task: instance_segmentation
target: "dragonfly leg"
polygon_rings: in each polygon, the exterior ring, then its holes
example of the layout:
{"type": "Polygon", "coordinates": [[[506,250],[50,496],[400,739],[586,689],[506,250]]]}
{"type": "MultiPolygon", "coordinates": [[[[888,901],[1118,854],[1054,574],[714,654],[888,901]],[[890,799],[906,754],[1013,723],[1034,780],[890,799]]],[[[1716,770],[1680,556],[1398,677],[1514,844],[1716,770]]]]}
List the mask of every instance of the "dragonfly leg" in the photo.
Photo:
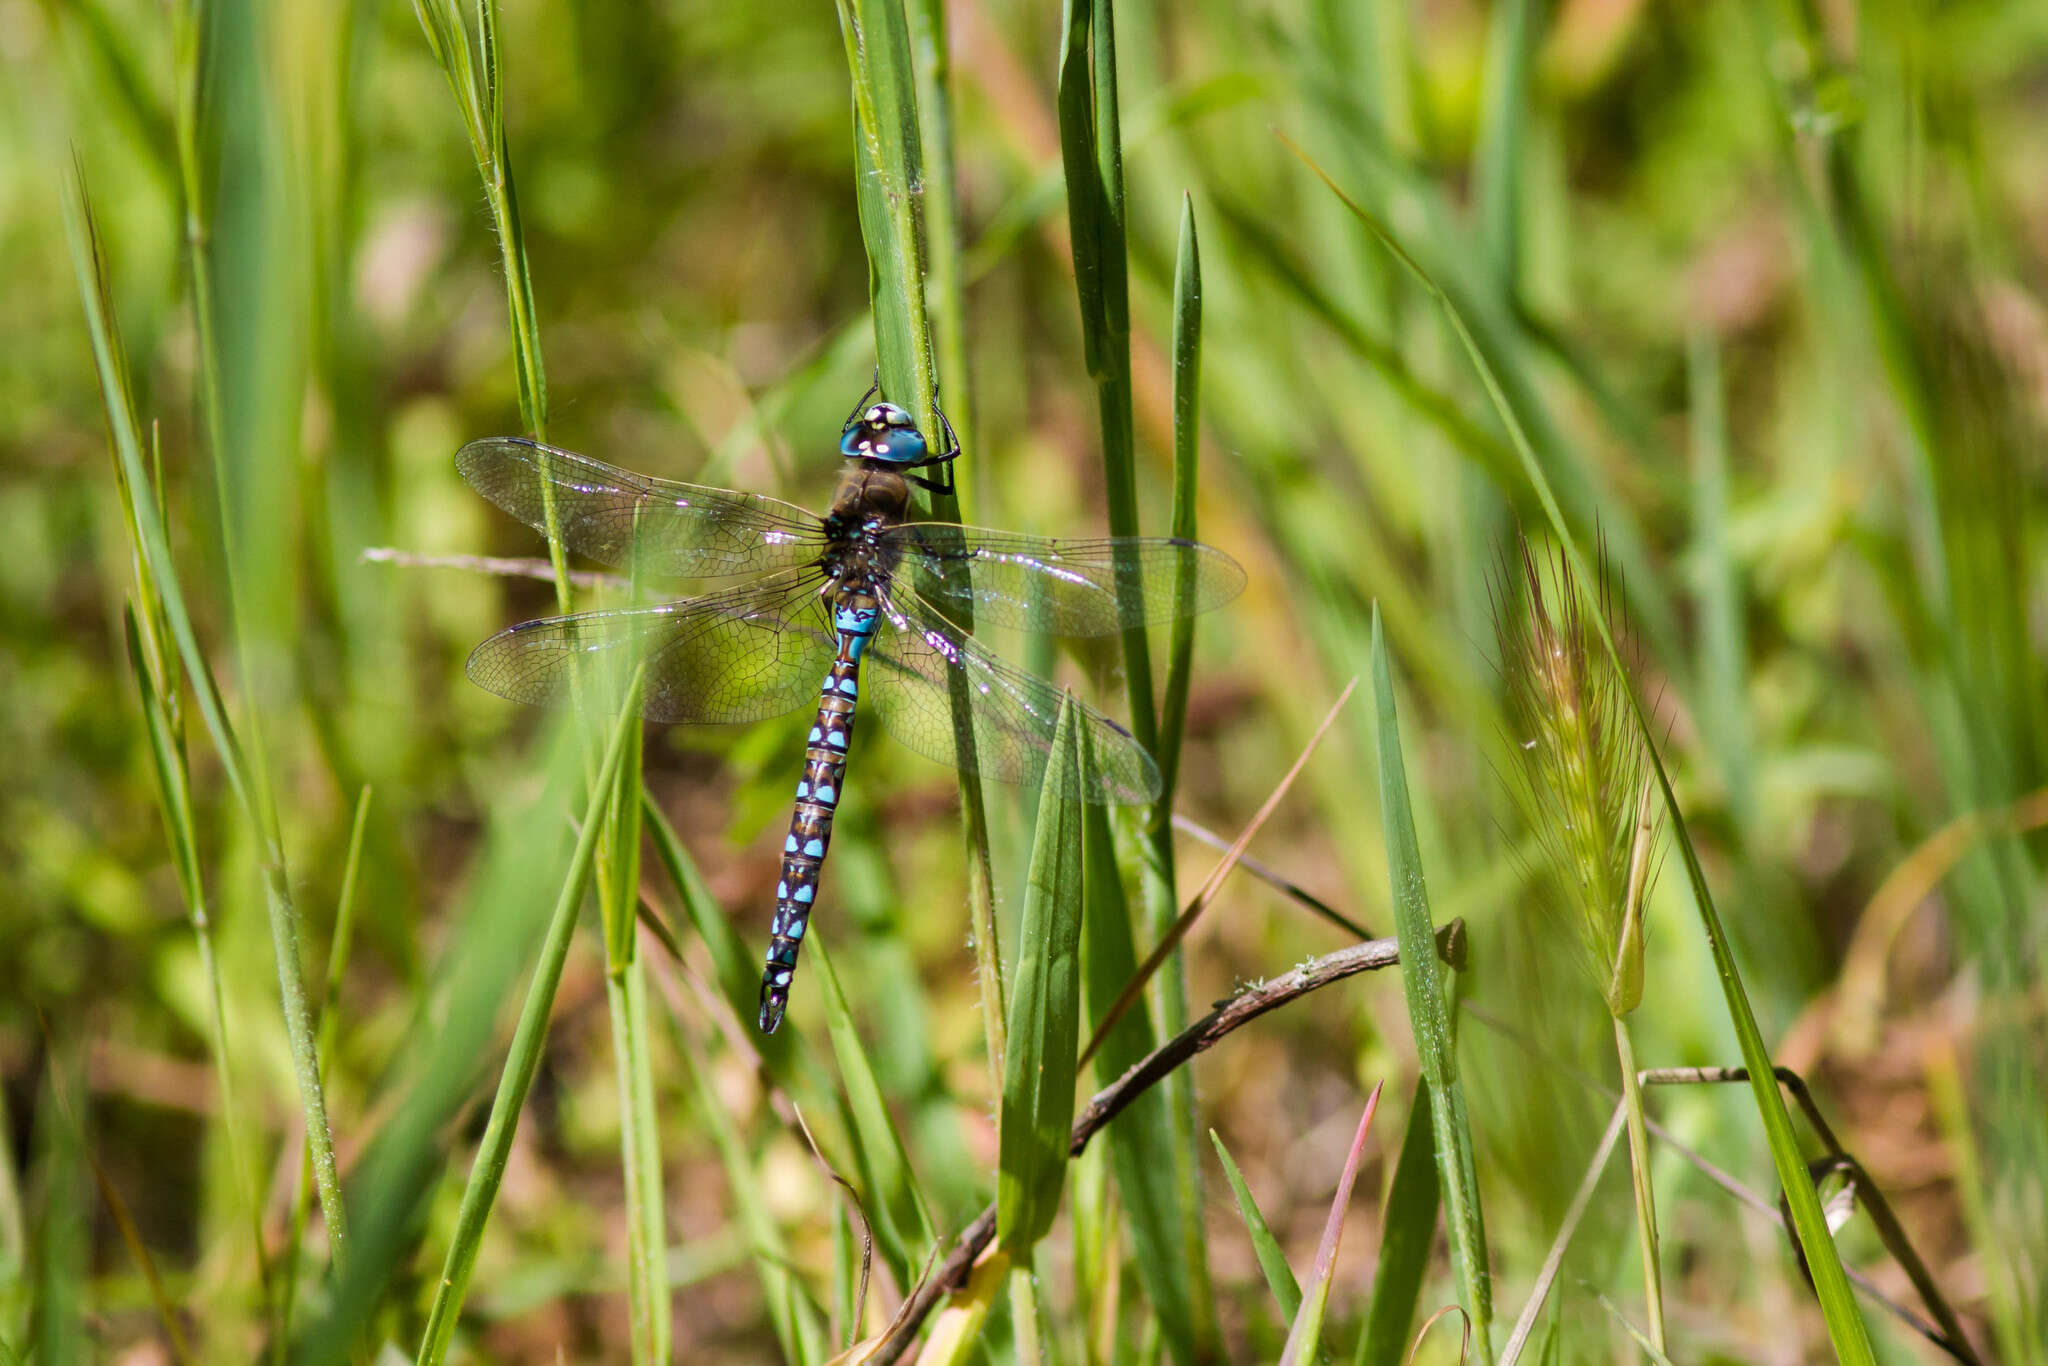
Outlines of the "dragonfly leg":
{"type": "Polygon", "coordinates": [[[849,414],[846,425],[850,425],[860,418],[870,399],[874,398],[880,391],[879,366],[875,367],[873,380],[869,388],[855,404],[849,414]]]}

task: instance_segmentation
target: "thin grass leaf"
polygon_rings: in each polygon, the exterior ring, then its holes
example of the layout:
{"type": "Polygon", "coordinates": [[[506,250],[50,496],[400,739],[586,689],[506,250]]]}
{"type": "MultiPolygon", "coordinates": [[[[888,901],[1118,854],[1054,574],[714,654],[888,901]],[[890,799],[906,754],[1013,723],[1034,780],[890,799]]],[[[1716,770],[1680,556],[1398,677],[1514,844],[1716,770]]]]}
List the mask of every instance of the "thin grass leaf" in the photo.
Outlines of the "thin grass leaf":
{"type": "Polygon", "coordinates": [[[769,1207],[759,1172],[722,1099],[705,1073],[703,1043],[685,1037],[673,1006],[664,1012],[674,1045],[674,1053],[696,1096],[698,1119],[717,1149],[734,1205],[734,1217],[747,1238],[770,1321],[784,1360],[797,1363],[824,1362],[830,1349],[816,1311],[804,1295],[798,1278],[793,1274],[787,1250],[769,1207]]]}
{"type": "Polygon", "coordinates": [[[1084,893],[1083,802],[1068,796],[1058,772],[1083,768],[1085,746],[1069,695],[1058,718],[1047,780],[1042,787],[1026,890],[1018,934],[1018,954],[1012,987],[1003,1092],[1000,1099],[997,1183],[997,1238],[1002,1247],[1028,1275],[1029,1249],[1049,1231],[1058,1210],[1069,1157],[1079,1033],[1081,937],[1084,893]]]}
{"type": "MultiPolygon", "coordinates": [[[[343,1261],[348,1229],[316,1054],[298,941],[297,918],[267,782],[250,769],[193,626],[158,505],[148,497],[130,496],[131,525],[139,538],[135,548],[147,571],[224,772],[259,845],[262,881],[280,987],[280,998],[307,1135],[315,1154],[315,1172],[335,1263],[343,1261]]],[[[115,320],[100,237],[81,166],[75,164],[63,205],[76,280],[84,309],[112,445],[122,479],[134,494],[154,487],[145,472],[125,357],[115,320]]]]}
{"type": "Polygon", "coordinates": [[[1530,76],[1536,31],[1535,0],[1507,0],[1493,9],[1490,21],[1479,130],[1473,153],[1473,197],[1479,237],[1487,267],[1504,296],[1516,296],[1521,252],[1521,174],[1527,155],[1526,131],[1533,120],[1529,106],[1530,76]]]}
{"type": "Polygon", "coordinates": [[[878,1250],[899,1286],[909,1285],[926,1249],[936,1240],[929,1205],[917,1181],[829,953],[814,931],[805,944],[815,963],[829,1031],[853,1123],[857,1169],[863,1182],[863,1207],[869,1212],[878,1250]]]}
{"type": "MultiPolygon", "coordinates": [[[[1056,106],[1062,166],[1067,186],[1069,231],[1086,364],[1097,391],[1108,526],[1113,537],[1139,534],[1132,379],[1126,215],[1117,51],[1112,0],[1068,0],[1063,13],[1056,106]]],[[[1175,1271],[1184,1286],[1189,1316],[1176,1324],[1177,1310],[1161,1314],[1178,1359],[1213,1353],[1220,1336],[1201,1228],[1200,1162],[1191,1083],[1176,1073],[1162,1087],[1172,1122],[1169,1148],[1155,1156],[1168,1160],[1180,1235],[1175,1271]]],[[[1149,823],[1138,873],[1145,921],[1155,942],[1163,942],[1178,911],[1168,806],[1162,801],[1149,823]]],[[[1157,757],[1159,733],[1148,633],[1142,626],[1121,633],[1132,734],[1157,757]]],[[[1188,1017],[1183,960],[1176,951],[1154,992],[1161,1029],[1171,1034],[1185,1027],[1188,1017]]],[[[1129,603],[1142,591],[1135,573],[1118,572],[1117,595],[1129,603]]]]}
{"type": "Polygon", "coordinates": [[[1355,1360],[1356,1366],[1400,1366],[1406,1355],[1409,1336],[1435,1235],[1440,1188],[1433,1136],[1432,1102],[1427,1082],[1419,1082],[1415,1091],[1406,1131],[1382,1217],[1382,1236],[1371,1301],[1355,1360]]]}
{"type": "Polygon", "coordinates": [[[1385,1082],[1376,1083],[1368,1098],[1347,1158],[1316,1255],[1310,1290],[1294,1320],[1280,1359],[1280,1366],[1303,1366],[1316,1359],[1321,1347],[1322,1326],[1334,1277],[1345,1217],[1371,1123],[1385,1082]]]}
{"type": "MultiPolygon", "coordinates": [[[[650,1040],[647,1033],[645,972],[637,952],[642,820],[642,746],[632,745],[623,756],[608,788],[598,858],[608,876],[600,879],[599,899],[607,966],[606,987],[621,1117],[622,1162],[628,1219],[628,1296],[633,1360],[667,1363],[672,1355],[665,1210],[663,1199],[659,1111],[654,1100],[650,1040]]],[[[625,709],[638,711],[638,688],[629,689],[625,709]]]]}
{"type": "MultiPolygon", "coordinates": [[[[356,895],[372,791],[367,784],[359,792],[352,822],[321,995],[316,1007],[318,1024],[317,1053],[329,1070],[340,1017],[336,1005],[353,942],[356,895]]],[[[310,1203],[313,1187],[312,1150],[306,1145],[296,1177],[284,1261],[288,1267],[297,1265],[310,1213],[310,1203]]],[[[296,1304],[297,1276],[285,1277],[278,1312],[281,1338],[287,1342],[296,1304]]]]}
{"type": "MultiPolygon", "coordinates": [[[[1062,160],[1067,182],[1069,227],[1087,368],[1097,387],[1108,525],[1112,536],[1136,536],[1138,528],[1122,150],[1119,131],[1113,10],[1110,0],[1067,0],[1063,21],[1057,103],[1062,160]]],[[[1147,631],[1135,626],[1122,633],[1133,733],[1145,748],[1156,753],[1158,738],[1147,631]]],[[[1134,575],[1119,575],[1118,594],[1134,599],[1140,588],[1134,575]]]]}
{"type": "Polygon", "coordinates": [[[621,1138],[628,1221],[628,1282],[633,1360],[665,1364],[672,1359],[672,1331],[667,1236],[661,1165],[660,1116],[654,1093],[647,1020],[645,963],[637,955],[606,979],[619,1093],[622,1105],[621,1138]]]}
{"type": "MultiPolygon", "coordinates": [[[[1873,1360],[1868,1334],[1825,1221],[1771,1069],[1770,1060],[1689,832],[1646,715],[1632,688],[1623,689],[1642,736],[1683,861],[1751,1083],[1752,1092],[1835,1351],[1850,1366],[1863,1366],[1873,1360]]],[[[1557,498],[1523,428],[1517,407],[1509,398],[1455,306],[1386,227],[1359,208],[1319,168],[1315,171],[1437,300],[1471,360],[1511,438],[1581,588],[1597,581],[1571,532],[1557,498]]],[[[1588,611],[1614,669],[1623,670],[1621,655],[1597,603],[1588,603],[1588,611]]]]}
{"type": "MultiPolygon", "coordinates": [[[[1202,335],[1202,290],[1200,257],[1191,195],[1183,195],[1173,286],[1172,363],[1173,372],[1174,470],[1170,535],[1189,541],[1197,540],[1196,494],[1200,441],[1200,382],[1202,335]]],[[[1175,582],[1178,611],[1170,627],[1167,671],[1162,696],[1156,757],[1161,771],[1161,794],[1154,808],[1154,825],[1170,822],[1177,784],[1191,679],[1195,622],[1192,566],[1183,565],[1175,582]]]]}
{"type": "Polygon", "coordinates": [[[1489,1335],[1493,1309],[1486,1236],[1476,1177],[1476,1166],[1440,966],[1433,950],[1435,934],[1407,786],[1391,673],[1376,609],[1372,629],[1372,657],[1378,713],[1378,751],[1381,803],[1395,923],[1408,1011],[1422,1075],[1431,1092],[1435,1148],[1446,1213],[1454,1268],[1482,1358],[1491,1358],[1489,1335]]]}
{"type": "Polygon", "coordinates": [[[78,1046],[70,1044],[54,1045],[36,1110],[32,1180],[37,1189],[40,1218],[33,1232],[35,1297],[31,1319],[24,1325],[31,1345],[28,1356],[39,1366],[77,1366],[92,1359],[85,1330],[94,1307],[89,1280],[92,1250],[89,1215],[91,1204],[84,1158],[88,1139],[77,1125],[66,1123],[58,1097],[64,1091],[82,1091],[84,1071],[78,1046]]]}
{"type": "MultiPolygon", "coordinates": [[[[923,242],[929,267],[928,311],[935,350],[935,395],[943,385],[946,416],[965,450],[976,449],[967,354],[963,248],[960,232],[953,115],[952,77],[944,0],[911,0],[907,6],[913,55],[923,181],[923,242]]],[[[962,521],[973,522],[972,509],[963,496],[959,504],[962,521]]],[[[960,493],[965,494],[971,485],[963,482],[960,493]]]]}
{"type": "MultiPolygon", "coordinates": [[[[870,285],[879,379],[883,394],[912,411],[922,433],[942,432],[925,289],[924,238],[919,213],[923,172],[922,136],[919,124],[918,69],[901,0],[837,0],[855,103],[855,171],[859,218],[870,267],[870,285]]],[[[972,757],[975,746],[967,681],[955,671],[947,675],[952,713],[968,877],[969,909],[989,1064],[996,1086],[1000,1088],[1006,1015],[1003,970],[994,905],[994,877],[985,799],[972,757]]],[[[934,521],[958,522],[961,510],[954,494],[931,492],[927,508],[934,521]]],[[[958,614],[958,625],[972,631],[972,611],[958,614]]]]}
{"type": "Polygon", "coordinates": [[[1211,1129],[1209,1134],[1230,1185],[1265,1280],[1280,1309],[1282,1320],[1291,1324],[1296,1320],[1302,1301],[1300,1286],[1241,1173],[1215,1130],[1211,1129]]]}
{"type": "MultiPolygon", "coordinates": [[[[544,1051],[548,1022],[583,897],[591,879],[604,807],[628,745],[638,742],[640,725],[636,709],[622,709],[614,725],[553,913],[481,1141],[466,1184],[455,1229],[430,1308],[416,1362],[428,1366],[444,1361],[466,1294],[489,1217],[507,1163],[523,1105],[544,1051]]],[[[637,691],[640,670],[636,672],[629,698],[637,691]]]]}
{"type": "Polygon", "coordinates": [[[1693,469],[1693,588],[1700,635],[1697,675],[1701,709],[1717,718],[1711,728],[1718,740],[1709,747],[1721,768],[1729,805],[1738,827],[1752,837],[1758,828],[1752,741],[1744,692],[1748,653],[1742,609],[1740,576],[1729,541],[1729,457],[1724,388],[1718,344],[1705,333],[1694,333],[1688,347],[1688,389],[1693,469]]]}
{"type": "MultiPolygon", "coordinates": [[[[1128,1216],[1128,1228],[1139,1282],[1177,1362],[1197,1361],[1195,1310],[1189,1285],[1181,1270],[1191,1223],[1199,1236],[1199,1219],[1189,1217],[1175,1172],[1176,1121],[1164,1087],[1154,1087],[1138,1097],[1105,1133],[1117,1190],[1128,1216]]],[[[1086,907],[1083,928],[1084,1009],[1090,1019],[1100,1018],[1137,970],[1130,913],[1106,807],[1090,804],[1083,813],[1086,907]]],[[[1137,1008],[1124,1013],[1102,1041],[1094,1059],[1096,1086],[1105,1087],[1153,1051],[1157,1040],[1147,1011],[1137,1008]]]]}

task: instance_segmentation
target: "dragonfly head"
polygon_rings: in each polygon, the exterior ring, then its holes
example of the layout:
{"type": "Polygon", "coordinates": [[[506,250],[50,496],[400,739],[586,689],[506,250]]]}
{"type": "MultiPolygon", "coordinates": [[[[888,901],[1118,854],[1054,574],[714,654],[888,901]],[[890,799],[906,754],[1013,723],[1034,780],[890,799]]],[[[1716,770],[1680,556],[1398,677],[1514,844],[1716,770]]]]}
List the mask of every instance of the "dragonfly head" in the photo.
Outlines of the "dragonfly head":
{"type": "Polygon", "coordinates": [[[850,459],[871,460],[890,465],[909,466],[924,460],[930,452],[924,437],[907,411],[892,404],[879,402],[863,408],[851,417],[843,431],[840,446],[842,455],[850,459]]]}

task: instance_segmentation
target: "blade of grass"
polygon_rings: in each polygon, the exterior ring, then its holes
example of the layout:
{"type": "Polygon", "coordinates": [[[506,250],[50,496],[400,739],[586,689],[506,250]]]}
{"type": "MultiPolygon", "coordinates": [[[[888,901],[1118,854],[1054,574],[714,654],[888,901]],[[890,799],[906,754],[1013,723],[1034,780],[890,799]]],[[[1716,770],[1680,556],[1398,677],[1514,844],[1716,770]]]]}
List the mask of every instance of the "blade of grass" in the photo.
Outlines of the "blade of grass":
{"type": "MultiPolygon", "coordinates": [[[[1175,1114],[1163,1089],[1155,1088],[1138,1097],[1107,1136],[1117,1190],[1128,1213],[1128,1226],[1139,1283],[1178,1362],[1196,1361],[1195,1308],[1187,1280],[1180,1274],[1188,1230],[1174,1170],[1175,1114]]],[[[1106,808],[1091,804],[1083,813],[1086,912],[1083,923],[1084,1010],[1095,1019],[1131,979],[1137,967],[1128,905],[1106,808]]],[[[1154,1051],[1157,1037],[1147,1010],[1128,1010],[1107,1034],[1094,1058],[1096,1084],[1104,1088],[1154,1051]]]]}
{"type": "Polygon", "coordinates": [[[862,1206],[869,1212],[878,1250],[899,1287],[910,1285],[924,1249],[936,1240],[928,1203],[918,1183],[828,951],[814,930],[805,945],[815,964],[829,1030],[854,1128],[856,1164],[864,1185],[862,1206]]]}
{"type": "MultiPolygon", "coordinates": [[[[315,1048],[298,942],[297,917],[273,808],[268,805],[267,785],[251,770],[191,621],[160,511],[152,499],[136,496],[128,500],[140,538],[135,551],[145,562],[165,619],[231,789],[259,845],[262,883],[280,986],[280,999],[306,1131],[315,1153],[315,1173],[335,1264],[344,1260],[347,1224],[315,1048]]],[[[153,487],[145,472],[126,363],[113,310],[101,241],[81,166],[74,165],[63,206],[76,279],[84,309],[112,445],[124,482],[135,492],[153,487]]]]}
{"type": "MultiPolygon", "coordinates": [[[[907,7],[913,53],[923,179],[923,241],[929,268],[928,314],[932,320],[936,375],[944,377],[946,416],[964,449],[975,450],[973,415],[967,355],[967,331],[953,121],[952,78],[944,0],[911,0],[907,7]]],[[[959,506],[962,521],[972,521],[971,506],[959,506]]],[[[971,492],[971,481],[962,490],[971,492]]]]}
{"type": "MultiPolygon", "coordinates": [[[[1112,536],[1134,537],[1139,531],[1125,193],[1113,0],[1068,0],[1063,16],[1056,104],[1061,160],[1067,188],[1069,233],[1086,365],[1096,385],[1108,522],[1112,536]]],[[[1176,1253],[1190,1308],[1182,1348],[1210,1355],[1220,1337],[1201,1227],[1200,1162],[1192,1088],[1186,1078],[1174,1075],[1163,1087],[1172,1122],[1170,1147],[1156,1156],[1169,1160],[1181,1237],[1176,1253]]],[[[1154,942],[1164,941],[1178,909],[1170,823],[1165,806],[1157,806],[1147,826],[1138,875],[1144,916],[1154,942]]],[[[1140,625],[1121,633],[1133,736],[1157,758],[1159,738],[1148,632],[1140,625]]],[[[1174,953],[1154,993],[1161,1029],[1171,1035],[1186,1027],[1188,1012],[1182,959],[1174,953]]],[[[1136,565],[1120,559],[1115,591],[1129,621],[1144,588],[1136,565]]]]}
{"type": "MultiPolygon", "coordinates": [[[[340,1017],[335,1005],[345,973],[353,939],[356,892],[372,790],[367,784],[359,791],[343,873],[322,993],[315,1009],[318,1020],[317,1055],[329,1061],[323,1065],[331,1069],[332,1051],[340,1017]]],[[[296,1264],[309,1215],[312,1190],[312,1153],[309,1145],[303,1153],[294,1188],[290,1228],[285,1252],[288,1265],[296,1264]]],[[[296,1299],[297,1277],[285,1278],[278,1315],[283,1342],[288,1342],[296,1299]]]]}
{"type": "MultiPolygon", "coordinates": [[[[609,877],[599,882],[599,901],[606,957],[606,989],[621,1117],[620,1134],[628,1223],[628,1295],[633,1361],[667,1363],[672,1355],[659,1116],[654,1097],[646,1010],[644,969],[638,953],[637,916],[640,886],[642,750],[633,744],[621,758],[608,789],[598,857],[610,861],[609,877]]],[[[638,712],[638,689],[630,689],[624,707],[638,712]]]]}
{"type": "Polygon", "coordinates": [[[429,1366],[444,1360],[465,1297],[487,1222],[508,1161],[519,1117],[544,1051],[548,1021],[583,897],[592,875],[604,806],[629,744],[637,742],[640,724],[637,710],[631,706],[644,665],[637,669],[627,702],[614,723],[608,744],[520,1016],[483,1136],[464,1191],[455,1230],[432,1301],[416,1362],[429,1366]]]}
{"type": "Polygon", "coordinates": [[[1700,705],[1719,716],[1712,730],[1720,739],[1710,747],[1721,768],[1729,806],[1738,827],[1753,839],[1757,814],[1750,730],[1744,696],[1747,654],[1739,574],[1728,540],[1729,500],[1729,456],[1720,352],[1714,337],[1696,331],[1688,344],[1688,384],[1693,470],[1693,516],[1694,594],[1700,625],[1698,672],[1700,705]]]}
{"type": "Polygon", "coordinates": [[[1431,1092],[1435,1148],[1450,1237],[1453,1266],[1482,1360],[1491,1358],[1492,1293],[1484,1221],[1477,1188],[1476,1167],[1441,970],[1432,949],[1434,930],[1405,773],[1391,672],[1376,608],[1372,628],[1372,659],[1378,712],[1379,782],[1392,898],[1408,1011],[1422,1074],[1431,1092]]]}
{"type": "Polygon", "coordinates": [[[1480,127],[1473,152],[1474,203],[1485,264],[1504,296],[1516,295],[1521,253],[1521,169],[1527,157],[1526,131],[1531,121],[1529,90],[1535,31],[1534,0],[1507,0],[1493,9],[1489,26],[1480,127]]]}
{"type": "Polygon", "coordinates": [[[1029,1249],[1049,1231],[1059,1207],[1069,1156],[1069,1136],[1073,1117],[1080,1000],[1080,947],[1084,892],[1083,802],[1067,793],[1066,773],[1083,774],[1083,743],[1070,694],[1062,705],[1056,727],[1052,760],[1042,787],[1018,941],[999,1120],[997,1231],[999,1244],[1028,1275],[1029,1249]]]}
{"type": "Polygon", "coordinates": [[[825,1360],[829,1347],[817,1314],[804,1295],[767,1202],[760,1173],[734,1125],[726,1104],[706,1075],[704,1045],[685,1036],[672,999],[664,1013],[674,1046],[673,1051],[695,1094],[699,1119],[717,1149],[735,1207],[735,1218],[747,1238],[771,1324],[784,1360],[803,1364],[825,1360]]]}
{"type": "Polygon", "coordinates": [[[1280,1359],[1280,1366],[1302,1366],[1316,1359],[1320,1349],[1323,1322],[1334,1277],[1345,1217],[1367,1137],[1385,1082],[1376,1083],[1367,1101],[1335,1193],[1315,1260],[1311,1289],[1294,1321],[1280,1359]]]}
{"type": "MultiPolygon", "coordinates": [[[[1647,717],[1632,687],[1623,688],[1656,776],[1746,1066],[1750,1068],[1752,1092],[1834,1348],[1848,1366],[1863,1366],[1873,1360],[1868,1334],[1822,1212],[1782,1100],[1771,1077],[1771,1063],[1701,865],[1647,717]]],[[[1583,592],[1599,581],[1573,536],[1550,483],[1529,442],[1517,412],[1452,302],[1385,226],[1351,201],[1312,161],[1309,165],[1436,299],[1471,360],[1503,422],[1583,592]]],[[[1599,603],[1587,601],[1587,611],[1618,674],[1628,676],[1599,603]]]]}
{"type": "MultiPolygon", "coordinates": [[[[1174,469],[1170,535],[1188,541],[1197,540],[1196,493],[1200,440],[1200,379],[1202,332],[1202,290],[1199,248],[1191,195],[1183,194],[1173,287],[1173,315],[1171,349],[1173,376],[1174,469]]],[[[1195,622],[1192,566],[1183,565],[1176,579],[1176,613],[1170,629],[1167,672],[1162,697],[1156,757],[1161,771],[1161,793],[1152,813],[1155,826],[1170,823],[1177,784],[1191,678],[1195,622]]]]}
{"type": "Polygon", "coordinates": [[[1500,1366],[1515,1366],[1532,1332],[1560,1267],[1564,1255],[1620,1137],[1625,1128],[1626,1106],[1618,1101],[1609,1124],[1564,1215],[1529,1296],[1512,1329],[1500,1361],[1500,1366]]]}
{"type": "Polygon", "coordinates": [[[1302,1302],[1301,1289],[1277,1240],[1273,1235],[1240,1171],[1217,1133],[1211,1128],[1209,1134],[1230,1185],[1265,1280],[1280,1309],[1282,1319],[1291,1324],[1296,1321],[1302,1302]]]}
{"type": "Polygon", "coordinates": [[[1380,1249],[1369,1310],[1355,1358],[1356,1366],[1397,1366],[1403,1362],[1435,1232],[1441,1196],[1433,1138],[1432,1102],[1426,1081],[1417,1083],[1405,1136],[1384,1208],[1380,1249]]]}
{"type": "MultiPolygon", "coordinates": [[[[925,291],[924,237],[918,213],[923,172],[917,70],[901,0],[837,0],[854,96],[856,200],[868,259],[879,378],[883,393],[911,410],[924,434],[941,433],[925,291]]],[[[969,905],[988,1060],[994,1087],[1000,1090],[1006,1016],[1003,969],[994,905],[994,879],[985,798],[972,756],[975,748],[967,680],[956,671],[949,671],[948,683],[959,772],[963,833],[967,853],[969,905]]],[[[958,522],[961,508],[953,492],[931,492],[928,511],[935,522],[958,522]]],[[[971,612],[962,612],[957,624],[972,632],[971,612]]],[[[949,601],[968,602],[964,595],[949,595],[949,601]]],[[[953,573],[967,574],[964,562],[953,573]]]]}
{"type": "Polygon", "coordinates": [[[40,1219],[35,1230],[35,1265],[33,1277],[37,1289],[25,1335],[32,1344],[27,1357],[39,1366],[71,1366],[93,1360],[86,1334],[92,1307],[89,1278],[92,1244],[89,1218],[91,1199],[86,1184],[85,1159],[86,1141],[78,1127],[65,1122],[57,1097],[62,1090],[81,1091],[84,1071],[80,1047],[61,1040],[52,1044],[42,1093],[35,1108],[33,1184],[37,1189],[40,1219]]]}

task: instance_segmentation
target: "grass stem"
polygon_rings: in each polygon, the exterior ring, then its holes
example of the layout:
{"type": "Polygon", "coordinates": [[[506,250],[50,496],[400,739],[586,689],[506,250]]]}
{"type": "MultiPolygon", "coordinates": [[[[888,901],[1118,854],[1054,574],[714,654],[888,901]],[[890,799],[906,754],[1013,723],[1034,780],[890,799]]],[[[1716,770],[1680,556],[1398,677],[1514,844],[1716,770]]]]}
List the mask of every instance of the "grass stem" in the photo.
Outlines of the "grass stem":
{"type": "Polygon", "coordinates": [[[1649,1335],[1658,1351],[1665,1351],[1666,1344],[1657,1225],[1642,1093],[1629,1027],[1625,1017],[1614,1017],[1613,1024],[1627,1126],[1633,1194],[1637,1212],[1637,1232],[1643,1268],[1649,1335]]]}

